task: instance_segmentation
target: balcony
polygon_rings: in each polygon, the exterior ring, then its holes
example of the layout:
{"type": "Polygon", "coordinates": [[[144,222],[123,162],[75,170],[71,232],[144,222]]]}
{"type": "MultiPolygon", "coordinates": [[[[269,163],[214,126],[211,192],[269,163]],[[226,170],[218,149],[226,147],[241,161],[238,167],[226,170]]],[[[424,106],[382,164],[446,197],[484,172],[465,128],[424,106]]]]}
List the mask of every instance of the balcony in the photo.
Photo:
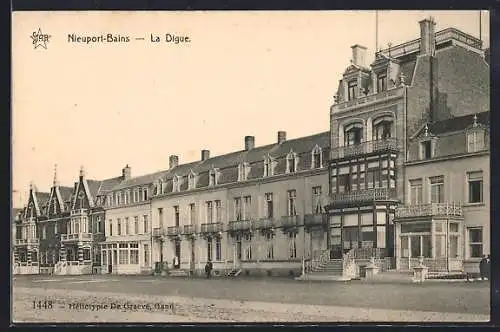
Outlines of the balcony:
{"type": "Polygon", "coordinates": [[[223,223],[218,222],[216,223],[207,223],[201,224],[201,233],[215,233],[222,232],[223,229],[222,224],[223,223]]]}
{"type": "Polygon", "coordinates": [[[164,232],[162,227],[156,227],[152,229],[153,233],[153,237],[158,238],[164,235],[164,232]]]}
{"type": "Polygon", "coordinates": [[[352,157],[362,156],[373,153],[382,152],[395,152],[399,151],[397,141],[394,137],[381,140],[374,140],[360,143],[355,145],[338,147],[331,150],[331,154],[330,155],[331,159],[339,159],[343,158],[352,157]]]}
{"type": "Polygon", "coordinates": [[[237,220],[235,221],[230,221],[229,224],[229,231],[235,232],[242,231],[246,231],[251,230],[252,226],[252,224],[250,220],[237,220]]]}
{"type": "Polygon", "coordinates": [[[275,224],[274,219],[270,218],[262,218],[258,220],[257,220],[255,224],[255,228],[258,229],[270,229],[276,226],[273,224],[275,224]]]}
{"type": "Polygon", "coordinates": [[[305,226],[312,226],[325,225],[327,221],[327,215],[325,214],[306,214],[304,217],[304,222],[305,226]]]}
{"type": "Polygon", "coordinates": [[[73,234],[61,234],[61,242],[68,242],[87,241],[92,241],[93,237],[92,238],[92,233],[75,233],[73,234]]]}
{"type": "Polygon", "coordinates": [[[87,209],[79,209],[75,210],[71,210],[70,214],[71,216],[78,215],[83,215],[88,213],[87,209]]]}
{"type": "Polygon", "coordinates": [[[433,217],[433,216],[461,218],[463,217],[463,210],[462,205],[453,203],[429,203],[431,204],[407,205],[403,206],[396,209],[395,217],[399,219],[409,218],[424,217],[433,217]]]}
{"type": "Polygon", "coordinates": [[[195,225],[184,225],[183,230],[183,234],[188,235],[192,235],[196,233],[196,230],[195,225]]]}
{"type": "Polygon", "coordinates": [[[341,193],[337,193],[331,194],[331,204],[338,205],[349,205],[354,204],[354,205],[367,202],[393,200],[397,200],[397,194],[395,188],[374,188],[372,189],[367,189],[363,190],[351,191],[341,193]]]}
{"type": "Polygon", "coordinates": [[[392,99],[399,98],[403,96],[403,88],[399,87],[392,89],[378,93],[366,95],[366,96],[361,95],[356,98],[352,100],[346,101],[333,105],[331,111],[332,114],[336,112],[343,111],[353,108],[366,106],[370,104],[376,104],[374,103],[384,102],[392,99]]]}
{"type": "Polygon", "coordinates": [[[15,240],[14,244],[17,245],[35,245],[35,246],[39,245],[39,239],[15,239],[15,240]]]}
{"type": "Polygon", "coordinates": [[[171,226],[167,228],[167,236],[172,237],[179,236],[181,233],[181,227],[179,226],[171,226]]]}
{"type": "Polygon", "coordinates": [[[295,215],[291,216],[282,216],[280,221],[280,225],[284,228],[290,228],[297,227],[299,224],[299,219],[298,215],[295,215]]]}

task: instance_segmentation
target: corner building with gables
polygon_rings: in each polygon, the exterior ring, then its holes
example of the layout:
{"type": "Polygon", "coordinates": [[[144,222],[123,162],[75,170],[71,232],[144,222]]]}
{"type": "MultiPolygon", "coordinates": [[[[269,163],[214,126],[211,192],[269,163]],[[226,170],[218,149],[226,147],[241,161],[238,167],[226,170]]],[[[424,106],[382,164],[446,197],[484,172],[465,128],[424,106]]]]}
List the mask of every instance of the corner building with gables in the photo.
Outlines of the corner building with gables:
{"type": "MultiPolygon", "coordinates": [[[[399,258],[405,257],[408,248],[404,245],[409,238],[400,235],[415,219],[405,219],[403,210],[409,208],[399,204],[417,204],[408,198],[408,166],[416,170],[411,174],[412,179],[420,170],[424,179],[436,171],[419,165],[418,172],[413,164],[416,148],[420,147],[420,153],[426,158],[443,157],[453,143],[458,150],[466,148],[465,134],[452,143],[449,138],[424,139],[420,141],[416,138],[425,126],[438,127],[442,123],[489,110],[489,67],[485,60],[480,40],[453,28],[435,32],[435,23],[431,18],[419,21],[421,34],[418,39],[377,51],[371,62],[366,60],[366,48],[359,45],[352,46],[352,58],[340,81],[334,104],[331,108],[331,147],[329,166],[330,201],[327,207],[329,216],[328,247],[331,259],[346,257],[357,263],[374,257],[382,269],[394,268],[398,256],[398,269],[409,265],[399,258]]],[[[445,247],[447,243],[434,239],[427,244],[431,254],[418,252],[418,256],[424,256],[433,259],[441,255],[434,247],[445,247]]],[[[455,168],[467,161],[457,159],[445,165],[455,168]]],[[[443,200],[425,195],[428,201],[434,203],[443,200]]],[[[413,242],[414,254],[417,255],[417,243],[413,242]]]]}

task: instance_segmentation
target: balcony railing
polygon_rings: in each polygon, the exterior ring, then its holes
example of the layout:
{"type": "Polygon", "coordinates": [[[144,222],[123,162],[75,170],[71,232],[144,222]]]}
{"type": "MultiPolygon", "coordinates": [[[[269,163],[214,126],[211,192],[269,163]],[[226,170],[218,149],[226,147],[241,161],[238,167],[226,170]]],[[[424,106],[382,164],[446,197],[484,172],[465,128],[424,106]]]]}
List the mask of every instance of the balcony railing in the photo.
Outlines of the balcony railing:
{"type": "Polygon", "coordinates": [[[156,227],[152,229],[153,233],[153,237],[157,237],[156,238],[160,237],[164,235],[164,231],[162,227],[156,227]]]}
{"type": "Polygon", "coordinates": [[[399,87],[396,88],[377,93],[364,96],[359,96],[352,100],[343,102],[333,105],[332,112],[340,111],[346,109],[358,106],[358,107],[367,104],[374,102],[378,102],[397,97],[403,96],[403,89],[399,87]]]}
{"type": "Polygon", "coordinates": [[[201,233],[215,233],[220,232],[223,230],[222,223],[218,222],[216,223],[207,223],[201,224],[201,233]]]}
{"type": "Polygon", "coordinates": [[[15,239],[15,245],[39,245],[39,239],[15,239]]]}
{"type": "Polygon", "coordinates": [[[76,215],[80,215],[85,214],[87,213],[87,209],[78,209],[76,210],[71,210],[70,214],[71,216],[76,215]]]}
{"type": "Polygon", "coordinates": [[[294,215],[292,216],[282,216],[280,220],[280,222],[281,226],[285,228],[290,227],[295,227],[299,225],[299,220],[298,215],[294,215]]]}
{"type": "Polygon", "coordinates": [[[327,219],[327,215],[323,214],[306,214],[304,217],[304,224],[307,226],[323,225],[326,224],[327,219]]]}
{"type": "Polygon", "coordinates": [[[232,231],[241,231],[250,230],[252,227],[251,221],[249,220],[237,220],[233,221],[230,221],[229,224],[229,230],[232,231]]]}
{"type": "Polygon", "coordinates": [[[348,157],[361,156],[372,153],[376,152],[391,151],[398,151],[398,146],[396,138],[385,138],[387,139],[369,141],[358,144],[347,146],[338,147],[331,150],[331,159],[338,159],[348,157]]]}
{"type": "Polygon", "coordinates": [[[167,228],[167,236],[176,236],[181,234],[181,230],[180,226],[171,226],[167,228]]]}
{"type": "Polygon", "coordinates": [[[275,225],[274,219],[270,218],[262,218],[258,220],[257,220],[255,224],[255,228],[258,229],[269,229],[274,227],[275,225]]]}
{"type": "Polygon", "coordinates": [[[72,234],[61,234],[61,240],[62,242],[77,241],[91,241],[92,239],[92,233],[76,233],[72,234]]]}
{"type": "Polygon", "coordinates": [[[378,201],[389,200],[397,200],[397,194],[395,188],[374,188],[372,189],[367,189],[363,190],[351,191],[341,193],[337,193],[331,194],[331,198],[330,202],[334,204],[344,204],[366,202],[378,201]]]}
{"type": "Polygon", "coordinates": [[[395,218],[410,218],[414,217],[435,216],[444,216],[463,217],[463,209],[461,204],[451,203],[431,203],[429,204],[407,205],[400,207],[396,208],[395,218]]]}
{"type": "Polygon", "coordinates": [[[187,235],[190,235],[196,233],[196,230],[195,225],[184,225],[183,229],[183,233],[187,235]]]}

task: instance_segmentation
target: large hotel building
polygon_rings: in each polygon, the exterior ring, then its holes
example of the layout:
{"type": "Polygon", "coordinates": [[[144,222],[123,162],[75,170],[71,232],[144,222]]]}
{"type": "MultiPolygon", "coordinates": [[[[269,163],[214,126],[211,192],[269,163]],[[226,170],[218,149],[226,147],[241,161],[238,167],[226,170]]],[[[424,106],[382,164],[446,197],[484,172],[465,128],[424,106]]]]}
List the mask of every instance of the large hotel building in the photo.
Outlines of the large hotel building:
{"type": "Polygon", "coordinates": [[[171,155],[167,169],[133,178],[129,165],[123,168],[121,176],[98,181],[87,179],[83,168],[73,186],[60,186],[55,173],[53,187],[44,193],[31,184],[28,204],[13,215],[13,271],[22,274],[38,273],[77,274],[96,273],[137,274],[163,270],[170,274],[201,274],[207,261],[212,261],[216,274],[293,275],[324,273],[319,267],[330,265],[329,271],[356,271],[371,258],[383,270],[410,270],[421,261],[435,272],[461,271],[468,262],[475,262],[490,251],[489,150],[489,65],[480,39],[453,28],[435,32],[432,18],[420,21],[420,38],[377,51],[374,59],[367,59],[367,49],[360,45],[352,45],[352,59],[341,77],[330,112],[330,131],[290,140],[284,131],[277,132],[276,142],[258,147],[254,136],[245,136],[240,150],[213,157],[208,150],[201,150],[199,161],[182,163],[176,155],[171,155]]]}

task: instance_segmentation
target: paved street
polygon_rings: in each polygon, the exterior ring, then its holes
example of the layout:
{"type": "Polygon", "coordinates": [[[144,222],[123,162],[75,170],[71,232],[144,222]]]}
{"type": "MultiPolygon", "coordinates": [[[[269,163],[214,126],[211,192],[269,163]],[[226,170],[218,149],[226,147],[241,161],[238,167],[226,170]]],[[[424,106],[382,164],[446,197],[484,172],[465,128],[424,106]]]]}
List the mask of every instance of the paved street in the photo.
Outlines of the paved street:
{"type": "MultiPolygon", "coordinates": [[[[85,299],[85,303],[95,303],[104,297],[140,301],[172,301],[178,308],[176,315],[182,312],[183,321],[193,321],[197,315],[200,321],[210,321],[210,319],[236,321],[265,321],[264,317],[254,318],[260,312],[274,312],[273,318],[280,321],[301,320],[308,321],[358,320],[362,321],[413,320],[425,319],[434,320],[485,320],[489,315],[490,290],[488,282],[466,283],[462,282],[450,283],[399,284],[389,283],[380,283],[374,284],[362,281],[326,283],[314,282],[300,282],[289,279],[254,279],[246,278],[205,280],[201,279],[185,279],[145,276],[16,276],[14,282],[14,307],[18,308],[19,319],[30,319],[25,311],[28,311],[33,300],[53,299],[62,303],[85,299]],[[207,314],[203,306],[210,307],[222,316],[207,314]],[[293,317],[289,314],[296,310],[306,315],[293,317]],[[198,308],[196,313],[191,312],[188,308],[198,308]],[[317,315],[318,310],[325,314],[317,315]],[[234,313],[240,309],[239,315],[234,313]],[[415,313],[412,320],[411,312],[415,313]],[[282,309],[282,316],[278,315],[282,309]]],[[[141,321],[175,321],[175,317],[163,318],[156,313],[140,315],[141,321]]],[[[43,316],[43,311],[33,319],[43,316]]],[[[116,316],[117,321],[123,318],[116,316]]]]}

